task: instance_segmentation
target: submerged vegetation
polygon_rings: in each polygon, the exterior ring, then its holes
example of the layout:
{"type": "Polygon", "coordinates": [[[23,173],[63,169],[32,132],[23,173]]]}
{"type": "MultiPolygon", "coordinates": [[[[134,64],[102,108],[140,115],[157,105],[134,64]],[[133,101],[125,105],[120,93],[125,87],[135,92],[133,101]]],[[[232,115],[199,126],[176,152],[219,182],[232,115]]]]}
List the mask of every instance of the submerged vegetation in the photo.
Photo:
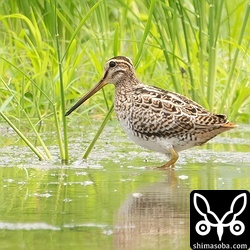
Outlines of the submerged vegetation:
{"type": "MultiPolygon", "coordinates": [[[[137,69],[137,76],[143,82],[186,95],[213,112],[226,113],[232,121],[243,122],[250,122],[250,82],[249,78],[250,66],[250,26],[249,22],[250,2],[245,0],[155,0],[99,1],[63,0],[25,1],[17,0],[1,2],[0,15],[1,48],[0,63],[1,74],[0,85],[0,112],[1,122],[5,121],[11,126],[40,159],[51,159],[51,155],[40,133],[42,122],[50,120],[55,123],[61,160],[65,161],[69,160],[67,122],[64,115],[66,110],[83,94],[101,78],[105,61],[115,55],[125,55],[131,58],[137,69]]],[[[94,140],[83,157],[87,156],[111,113],[113,98],[113,87],[106,87],[101,93],[96,95],[79,110],[86,117],[90,110],[95,114],[100,114],[104,121],[94,140]]],[[[76,118],[70,118],[74,123],[76,118]]]]}

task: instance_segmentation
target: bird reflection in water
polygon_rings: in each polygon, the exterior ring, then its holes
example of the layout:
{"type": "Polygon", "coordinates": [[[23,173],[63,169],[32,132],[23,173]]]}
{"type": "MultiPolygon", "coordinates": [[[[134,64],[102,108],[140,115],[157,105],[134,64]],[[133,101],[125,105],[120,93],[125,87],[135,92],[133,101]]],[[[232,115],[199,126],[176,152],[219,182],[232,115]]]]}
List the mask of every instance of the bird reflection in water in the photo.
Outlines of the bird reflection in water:
{"type": "Polygon", "coordinates": [[[119,209],[115,219],[114,232],[114,239],[115,249],[128,249],[132,250],[143,249],[186,249],[189,245],[189,198],[190,190],[179,185],[180,178],[176,177],[176,170],[170,169],[166,172],[167,176],[167,182],[155,183],[142,188],[135,193],[129,195],[119,209]]]}

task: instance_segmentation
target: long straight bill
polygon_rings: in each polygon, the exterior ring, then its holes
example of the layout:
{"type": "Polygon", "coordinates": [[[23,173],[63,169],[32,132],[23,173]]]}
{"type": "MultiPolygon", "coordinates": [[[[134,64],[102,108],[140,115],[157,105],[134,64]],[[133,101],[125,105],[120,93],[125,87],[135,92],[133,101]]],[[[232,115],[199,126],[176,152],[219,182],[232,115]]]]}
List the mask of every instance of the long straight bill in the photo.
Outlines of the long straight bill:
{"type": "Polygon", "coordinates": [[[69,115],[83,103],[87,100],[97,92],[103,87],[107,84],[103,81],[103,79],[99,81],[93,89],[92,89],[85,95],[72,107],[66,112],[65,116],[68,116],[69,115]]]}

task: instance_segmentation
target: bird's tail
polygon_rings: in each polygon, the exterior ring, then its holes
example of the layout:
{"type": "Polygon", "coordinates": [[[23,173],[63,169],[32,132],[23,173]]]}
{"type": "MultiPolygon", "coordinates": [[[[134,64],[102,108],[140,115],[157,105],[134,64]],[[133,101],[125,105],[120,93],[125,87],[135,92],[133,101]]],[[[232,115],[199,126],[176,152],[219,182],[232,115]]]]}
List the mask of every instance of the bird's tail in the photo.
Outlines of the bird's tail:
{"type": "Polygon", "coordinates": [[[232,129],[238,127],[238,125],[228,121],[228,122],[221,124],[221,127],[229,129],[232,129]]]}

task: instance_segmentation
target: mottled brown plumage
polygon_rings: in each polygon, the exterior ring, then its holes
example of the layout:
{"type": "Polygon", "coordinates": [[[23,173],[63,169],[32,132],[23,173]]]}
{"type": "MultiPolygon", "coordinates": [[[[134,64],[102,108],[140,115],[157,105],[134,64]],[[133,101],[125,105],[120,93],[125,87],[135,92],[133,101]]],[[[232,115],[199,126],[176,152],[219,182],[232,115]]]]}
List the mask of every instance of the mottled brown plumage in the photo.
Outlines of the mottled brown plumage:
{"type": "Polygon", "coordinates": [[[182,95],[151,86],[147,86],[141,83],[136,77],[134,67],[130,59],[123,56],[119,56],[110,59],[106,64],[104,70],[105,72],[103,77],[96,86],[77,102],[65,115],[68,115],[90,97],[107,84],[111,83],[115,85],[115,109],[117,117],[126,133],[134,142],[148,149],[164,153],[170,155],[170,160],[161,167],[166,168],[174,164],[177,160],[179,151],[203,144],[217,135],[232,128],[236,127],[236,125],[228,121],[226,115],[217,114],[213,114],[195,102],[182,95]]]}

